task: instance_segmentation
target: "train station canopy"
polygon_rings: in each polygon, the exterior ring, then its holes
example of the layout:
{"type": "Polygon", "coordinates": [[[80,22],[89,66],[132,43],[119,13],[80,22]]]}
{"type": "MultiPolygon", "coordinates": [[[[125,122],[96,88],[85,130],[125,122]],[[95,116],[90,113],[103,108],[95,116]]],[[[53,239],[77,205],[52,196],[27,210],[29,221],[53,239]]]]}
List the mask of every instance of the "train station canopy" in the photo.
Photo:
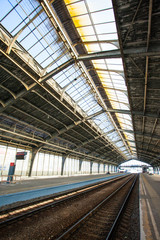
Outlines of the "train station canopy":
{"type": "Polygon", "coordinates": [[[155,166],[159,165],[160,129],[159,119],[160,103],[160,70],[159,66],[160,56],[160,30],[159,25],[160,5],[158,0],[133,0],[129,1],[115,0],[30,0],[1,0],[0,23],[0,142],[19,146],[24,146],[30,149],[37,149],[75,156],[84,159],[118,165],[123,162],[133,158],[139,159],[155,166]]]}

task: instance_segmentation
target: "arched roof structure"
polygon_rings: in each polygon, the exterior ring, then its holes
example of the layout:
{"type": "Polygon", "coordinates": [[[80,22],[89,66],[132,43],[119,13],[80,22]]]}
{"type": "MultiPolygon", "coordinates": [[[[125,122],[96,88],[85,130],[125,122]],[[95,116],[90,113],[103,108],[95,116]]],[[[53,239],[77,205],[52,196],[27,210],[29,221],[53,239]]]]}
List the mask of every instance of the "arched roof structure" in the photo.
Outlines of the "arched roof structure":
{"type": "Polygon", "coordinates": [[[28,0],[10,1],[2,0],[1,4],[0,47],[0,142],[35,149],[41,149],[79,157],[85,159],[118,165],[122,162],[135,157],[155,166],[159,165],[160,128],[159,123],[159,92],[160,88],[159,79],[159,47],[158,43],[160,39],[159,24],[160,5],[158,0],[134,0],[128,1],[114,0],[100,1],[86,0],[28,0]]]}

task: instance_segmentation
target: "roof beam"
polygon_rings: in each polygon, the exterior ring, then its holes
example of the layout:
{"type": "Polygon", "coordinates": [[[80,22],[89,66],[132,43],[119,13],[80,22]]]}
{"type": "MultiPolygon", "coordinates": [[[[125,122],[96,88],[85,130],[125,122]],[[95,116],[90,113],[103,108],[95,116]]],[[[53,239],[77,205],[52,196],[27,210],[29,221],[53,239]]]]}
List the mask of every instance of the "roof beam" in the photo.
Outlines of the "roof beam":
{"type": "Polygon", "coordinates": [[[90,41],[81,41],[74,44],[74,46],[78,45],[79,44],[83,44],[81,45],[87,44],[85,45],[92,44],[97,44],[104,43],[108,43],[112,44],[117,47],[119,46],[119,41],[114,39],[112,40],[104,40],[90,41]]]}
{"type": "Polygon", "coordinates": [[[47,81],[48,80],[57,74],[71,65],[76,61],[73,59],[71,59],[66,62],[62,64],[58,67],[51,71],[41,78],[40,78],[39,82],[41,83],[47,81]]]}
{"type": "Polygon", "coordinates": [[[14,43],[15,43],[17,39],[20,35],[33,21],[41,14],[43,10],[41,9],[33,18],[29,20],[30,21],[26,23],[18,32],[17,34],[16,32],[16,34],[11,41],[11,42],[8,47],[6,51],[7,54],[10,54],[11,50],[14,45],[14,43]]]}
{"type": "Polygon", "coordinates": [[[132,20],[130,23],[128,30],[125,36],[125,38],[123,42],[123,47],[125,45],[126,41],[131,30],[133,24],[134,24],[136,17],[141,5],[142,1],[143,0],[140,0],[138,3],[136,10],[134,13],[132,20]]]}
{"type": "Polygon", "coordinates": [[[2,68],[5,72],[10,73],[8,74],[17,80],[24,86],[27,91],[29,86],[25,83],[19,78],[5,67],[4,66],[0,64],[0,68],[2,68]]]}
{"type": "MultiPolygon", "coordinates": [[[[156,144],[150,144],[143,142],[143,144],[143,146],[149,147],[148,146],[155,148],[156,146],[156,144]]],[[[135,141],[131,140],[125,140],[131,143],[135,143],[135,141]]],[[[141,141],[136,141],[138,143],[136,144],[141,143],[142,143],[141,141]]],[[[158,145],[157,148],[159,147],[158,145]]],[[[147,153],[147,150],[146,151],[147,153]]]]}
{"type": "Polygon", "coordinates": [[[151,137],[155,139],[160,139],[160,136],[158,135],[154,135],[146,133],[138,132],[135,131],[135,132],[133,130],[123,129],[118,129],[123,132],[132,133],[133,134],[134,132],[136,136],[137,135],[141,135],[140,136],[144,135],[144,137],[151,137]]]}
{"type": "Polygon", "coordinates": [[[58,132],[57,133],[59,132],[55,127],[40,119],[28,113],[27,112],[20,109],[14,106],[11,106],[13,109],[21,113],[25,116],[26,114],[26,116],[31,118],[38,122],[39,122],[44,125],[45,125],[50,128],[55,130],[54,131],[58,132]]]}
{"type": "Polygon", "coordinates": [[[116,73],[123,77],[124,77],[124,71],[120,70],[109,69],[97,68],[92,68],[88,70],[94,70],[104,72],[111,72],[116,73]]]}
{"type": "Polygon", "coordinates": [[[45,115],[46,115],[47,119],[48,118],[54,119],[52,120],[55,121],[63,125],[64,126],[66,126],[62,123],[63,122],[59,120],[54,117],[45,111],[33,104],[27,100],[23,98],[20,99],[20,100],[28,104],[35,109],[41,112],[45,115]]]}
{"type": "MultiPolygon", "coordinates": [[[[72,53],[72,57],[73,55],[76,62],[79,60],[77,60],[78,58],[77,51],[73,45],[73,44],[69,36],[59,18],[58,18],[55,10],[54,7],[52,9],[51,7],[47,0],[42,0],[41,3],[42,6],[44,10],[45,11],[54,27],[59,29],[59,33],[61,36],[62,38],[62,35],[65,42],[65,43],[72,53]]],[[[89,74],[83,62],[79,62],[80,66],[78,67],[82,67],[83,70],[92,86],[95,91],[95,93],[99,99],[99,100],[102,104],[104,109],[106,110],[106,105],[102,96],[97,89],[95,84],[93,80],[89,74]]],[[[120,137],[124,143],[129,152],[131,152],[128,145],[124,140],[124,138],[118,129],[117,125],[113,118],[111,114],[108,114],[110,119],[117,131],[120,137]]],[[[120,52],[119,53],[121,56],[120,52]]]]}
{"type": "MultiPolygon", "coordinates": [[[[59,135],[64,133],[71,129],[72,129],[76,126],[82,123],[86,123],[88,119],[88,117],[86,118],[84,118],[77,121],[73,121],[73,123],[67,126],[66,126],[58,131],[58,133],[55,133],[51,135],[52,136],[47,139],[49,141],[56,137],[60,136],[59,135]]],[[[95,116],[94,114],[89,116],[89,119],[91,119],[91,118],[101,114],[103,113],[103,110],[98,111],[100,112],[95,113],[95,116]]],[[[42,98],[50,104],[53,105],[50,101],[49,103],[48,100],[42,96],[42,95],[35,91],[33,92],[35,93],[40,97],[42,98]]],[[[112,145],[112,142],[111,144],[114,149],[116,148],[116,146],[112,145]]],[[[61,111],[60,109],[59,111],[61,111]]],[[[65,114],[64,112],[63,114],[65,114]]],[[[107,139],[106,141],[108,141],[107,139]]]]}
{"type": "MultiPolygon", "coordinates": [[[[152,139],[152,136],[155,130],[157,123],[158,119],[156,118],[153,126],[150,139],[148,143],[147,149],[148,151],[149,146],[153,145],[151,144],[150,143],[152,139]]],[[[143,142],[143,144],[144,144],[144,143],[143,142]]],[[[153,149],[152,148],[152,150],[153,150],[153,149]]]]}
{"type": "MultiPolygon", "coordinates": [[[[9,134],[11,134],[19,137],[24,138],[31,141],[31,142],[33,141],[37,143],[38,142],[44,145],[44,144],[49,146],[53,148],[51,149],[56,149],[56,148],[60,150],[61,151],[66,153],[66,151],[70,152],[72,154],[81,155],[79,156],[84,156],[88,159],[92,159],[93,161],[93,159],[97,161],[99,160],[100,161],[105,161],[103,160],[107,161],[107,160],[100,158],[90,155],[80,152],[75,151],[71,149],[67,149],[66,147],[59,146],[55,144],[47,142],[43,140],[37,138],[24,135],[20,133],[19,133],[9,130],[2,128],[0,128],[0,131],[5,132],[9,134]]],[[[11,136],[7,136],[5,137],[9,137],[11,136]]],[[[107,162],[111,164],[111,162],[107,162]]],[[[21,141],[21,139],[18,140],[21,141]]],[[[33,143],[34,145],[36,144],[34,143],[33,143]]],[[[115,162],[114,164],[116,164],[115,162]]]]}
{"type": "Polygon", "coordinates": [[[2,88],[11,94],[14,99],[16,99],[16,96],[13,91],[10,90],[4,86],[0,84],[1,89],[2,88]]]}
{"type": "Polygon", "coordinates": [[[4,138],[6,143],[7,141],[7,145],[8,143],[9,145],[8,140],[13,141],[10,143],[16,145],[17,148],[17,145],[22,146],[22,144],[26,144],[31,147],[31,146],[35,145],[34,146],[38,147],[38,144],[34,143],[32,142],[34,141],[28,141],[17,138],[15,136],[13,137],[2,134],[0,134],[1,139],[0,142],[4,143],[4,138]],[[17,143],[18,142],[20,143],[17,143]]]}
{"type": "Polygon", "coordinates": [[[2,50],[0,50],[11,62],[15,64],[15,66],[22,70],[22,72],[26,73],[34,82],[29,86],[25,84],[22,80],[6,69],[4,66],[0,65],[1,68],[7,72],[12,76],[14,77],[20,82],[24,85],[25,89],[26,90],[23,90],[16,95],[16,99],[9,99],[6,103],[0,102],[2,104],[3,108],[0,109],[0,112],[3,112],[5,109],[6,108],[11,105],[18,99],[23,97],[31,91],[33,91],[39,84],[43,89],[42,83],[46,81],[57,74],[61,71],[68,67],[69,66],[73,64],[74,60],[72,59],[64,63],[58,67],[56,68],[52,71],[48,73],[44,76],[39,78],[39,80],[37,80],[30,75],[30,74],[26,72],[24,68],[12,59],[12,57],[8,55],[2,50]]]}
{"type": "MultiPolygon", "coordinates": [[[[160,115],[159,117],[157,114],[148,113],[144,113],[141,111],[132,111],[132,114],[137,116],[141,116],[144,117],[142,116],[149,117],[159,119],[160,119],[160,115]]],[[[115,113],[127,114],[131,114],[131,111],[129,110],[118,109],[114,109],[108,108],[106,112],[115,113]]]]}
{"type": "MultiPolygon", "coordinates": [[[[159,56],[160,54],[160,46],[154,45],[152,45],[152,49],[151,47],[148,51],[146,51],[146,47],[128,48],[123,50],[123,53],[125,57],[142,57],[149,56],[147,57],[154,56],[159,56]]],[[[87,54],[79,55],[77,59],[78,61],[93,60],[100,59],[117,58],[121,58],[121,53],[119,49],[117,50],[105,51],[93,53],[87,54]]]]}
{"type": "MultiPolygon", "coordinates": [[[[41,133],[45,133],[45,134],[50,136],[52,135],[48,132],[40,128],[38,128],[28,123],[23,121],[23,120],[18,119],[12,116],[7,115],[6,113],[2,113],[1,116],[2,116],[5,118],[1,121],[3,122],[6,120],[4,119],[9,119],[13,121],[16,126],[17,122],[19,124],[25,127],[24,128],[24,129],[29,127],[30,128],[34,131],[32,132],[36,131],[39,131],[41,133]]],[[[4,126],[4,123],[3,124],[4,126]]]]}
{"type": "Polygon", "coordinates": [[[103,109],[93,114],[88,116],[86,119],[88,120],[100,115],[104,113],[105,111],[103,109]]]}
{"type": "MultiPolygon", "coordinates": [[[[92,138],[87,140],[83,142],[79,145],[78,144],[74,150],[78,149],[79,148],[83,147],[89,143],[93,143],[92,142],[97,140],[100,139],[101,142],[101,139],[100,138],[103,138],[106,134],[102,135],[95,136],[94,138],[92,138]]],[[[103,144],[106,144],[104,141],[103,140],[103,144]]],[[[101,149],[101,147],[99,148],[98,149],[99,151],[101,149]]],[[[104,148],[106,148],[106,145],[104,146],[103,147],[104,148]]],[[[110,146],[110,144],[107,145],[107,146],[110,146]]]]}
{"type": "Polygon", "coordinates": [[[157,157],[157,159],[159,155],[159,151],[157,152],[153,151],[147,152],[143,149],[138,148],[138,151],[140,155],[142,151],[145,156],[145,153],[148,158],[148,156],[153,157],[157,157]]]}
{"type": "Polygon", "coordinates": [[[81,61],[90,60],[109,58],[121,58],[121,54],[120,50],[113,50],[109,51],[103,51],[94,53],[79,55],[77,59],[77,60],[81,61]]]}
{"type": "MultiPolygon", "coordinates": [[[[150,57],[146,56],[146,60],[145,75],[145,79],[144,94],[144,98],[143,111],[145,114],[146,107],[147,95],[148,79],[148,74],[149,62],[149,58],[150,57]]],[[[148,52],[150,38],[151,28],[151,24],[152,10],[153,0],[150,0],[149,3],[149,9],[148,24],[147,42],[147,50],[148,52]]],[[[144,132],[145,124],[145,118],[143,115],[142,128],[142,133],[144,132]]],[[[142,138],[142,143],[143,141],[143,136],[142,138]]],[[[143,146],[143,143],[142,144],[143,146]]]]}

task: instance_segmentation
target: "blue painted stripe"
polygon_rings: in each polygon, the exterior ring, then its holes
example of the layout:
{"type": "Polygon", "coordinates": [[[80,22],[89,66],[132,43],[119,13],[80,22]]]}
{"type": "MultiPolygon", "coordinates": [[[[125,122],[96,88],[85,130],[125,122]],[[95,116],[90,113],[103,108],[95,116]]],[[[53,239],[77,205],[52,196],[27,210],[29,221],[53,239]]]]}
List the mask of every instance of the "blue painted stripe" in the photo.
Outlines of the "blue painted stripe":
{"type": "Polygon", "coordinates": [[[78,188],[91,184],[97,183],[105,180],[109,180],[123,175],[124,174],[117,174],[119,175],[109,176],[108,176],[104,178],[89,180],[81,182],[68,184],[51,187],[32,190],[21,192],[14,193],[10,194],[2,195],[0,197],[0,206],[4,206],[10,204],[21,201],[24,201],[40,197],[58,193],[63,192],[68,190],[72,190],[78,188]]]}

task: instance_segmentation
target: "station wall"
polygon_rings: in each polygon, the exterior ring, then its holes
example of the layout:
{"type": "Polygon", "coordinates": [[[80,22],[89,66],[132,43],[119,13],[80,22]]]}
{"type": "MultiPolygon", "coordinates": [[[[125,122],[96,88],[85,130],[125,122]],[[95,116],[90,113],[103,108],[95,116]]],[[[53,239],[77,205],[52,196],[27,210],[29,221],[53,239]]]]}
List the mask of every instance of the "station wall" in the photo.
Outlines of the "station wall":
{"type": "Polygon", "coordinates": [[[18,160],[16,163],[16,170],[15,174],[23,176],[25,176],[27,175],[27,171],[29,160],[29,154],[30,152],[28,150],[16,148],[8,146],[0,145],[0,175],[8,175],[8,173],[9,167],[11,162],[15,162],[15,157],[17,152],[21,151],[26,151],[27,153],[26,159],[24,160],[18,160]]]}
{"type": "MultiPolygon", "coordinates": [[[[30,150],[17,148],[5,145],[0,145],[0,176],[7,176],[8,174],[9,167],[11,162],[15,162],[15,157],[17,152],[21,152],[23,151],[27,152],[27,155],[25,160],[17,160],[16,162],[16,166],[15,175],[22,176],[28,176],[29,169],[30,163],[31,154],[30,150]]],[[[38,152],[36,155],[33,165],[31,176],[50,176],[61,175],[62,165],[62,155],[58,154],[54,154],[42,152],[38,152]]],[[[81,160],[77,158],[67,157],[64,164],[63,175],[68,176],[79,174],[89,174],[104,173],[108,171],[112,172],[116,171],[114,167],[106,164],[101,164],[96,162],[92,162],[85,160],[81,160]],[[92,167],[92,172],[91,170],[92,167]]]]}

